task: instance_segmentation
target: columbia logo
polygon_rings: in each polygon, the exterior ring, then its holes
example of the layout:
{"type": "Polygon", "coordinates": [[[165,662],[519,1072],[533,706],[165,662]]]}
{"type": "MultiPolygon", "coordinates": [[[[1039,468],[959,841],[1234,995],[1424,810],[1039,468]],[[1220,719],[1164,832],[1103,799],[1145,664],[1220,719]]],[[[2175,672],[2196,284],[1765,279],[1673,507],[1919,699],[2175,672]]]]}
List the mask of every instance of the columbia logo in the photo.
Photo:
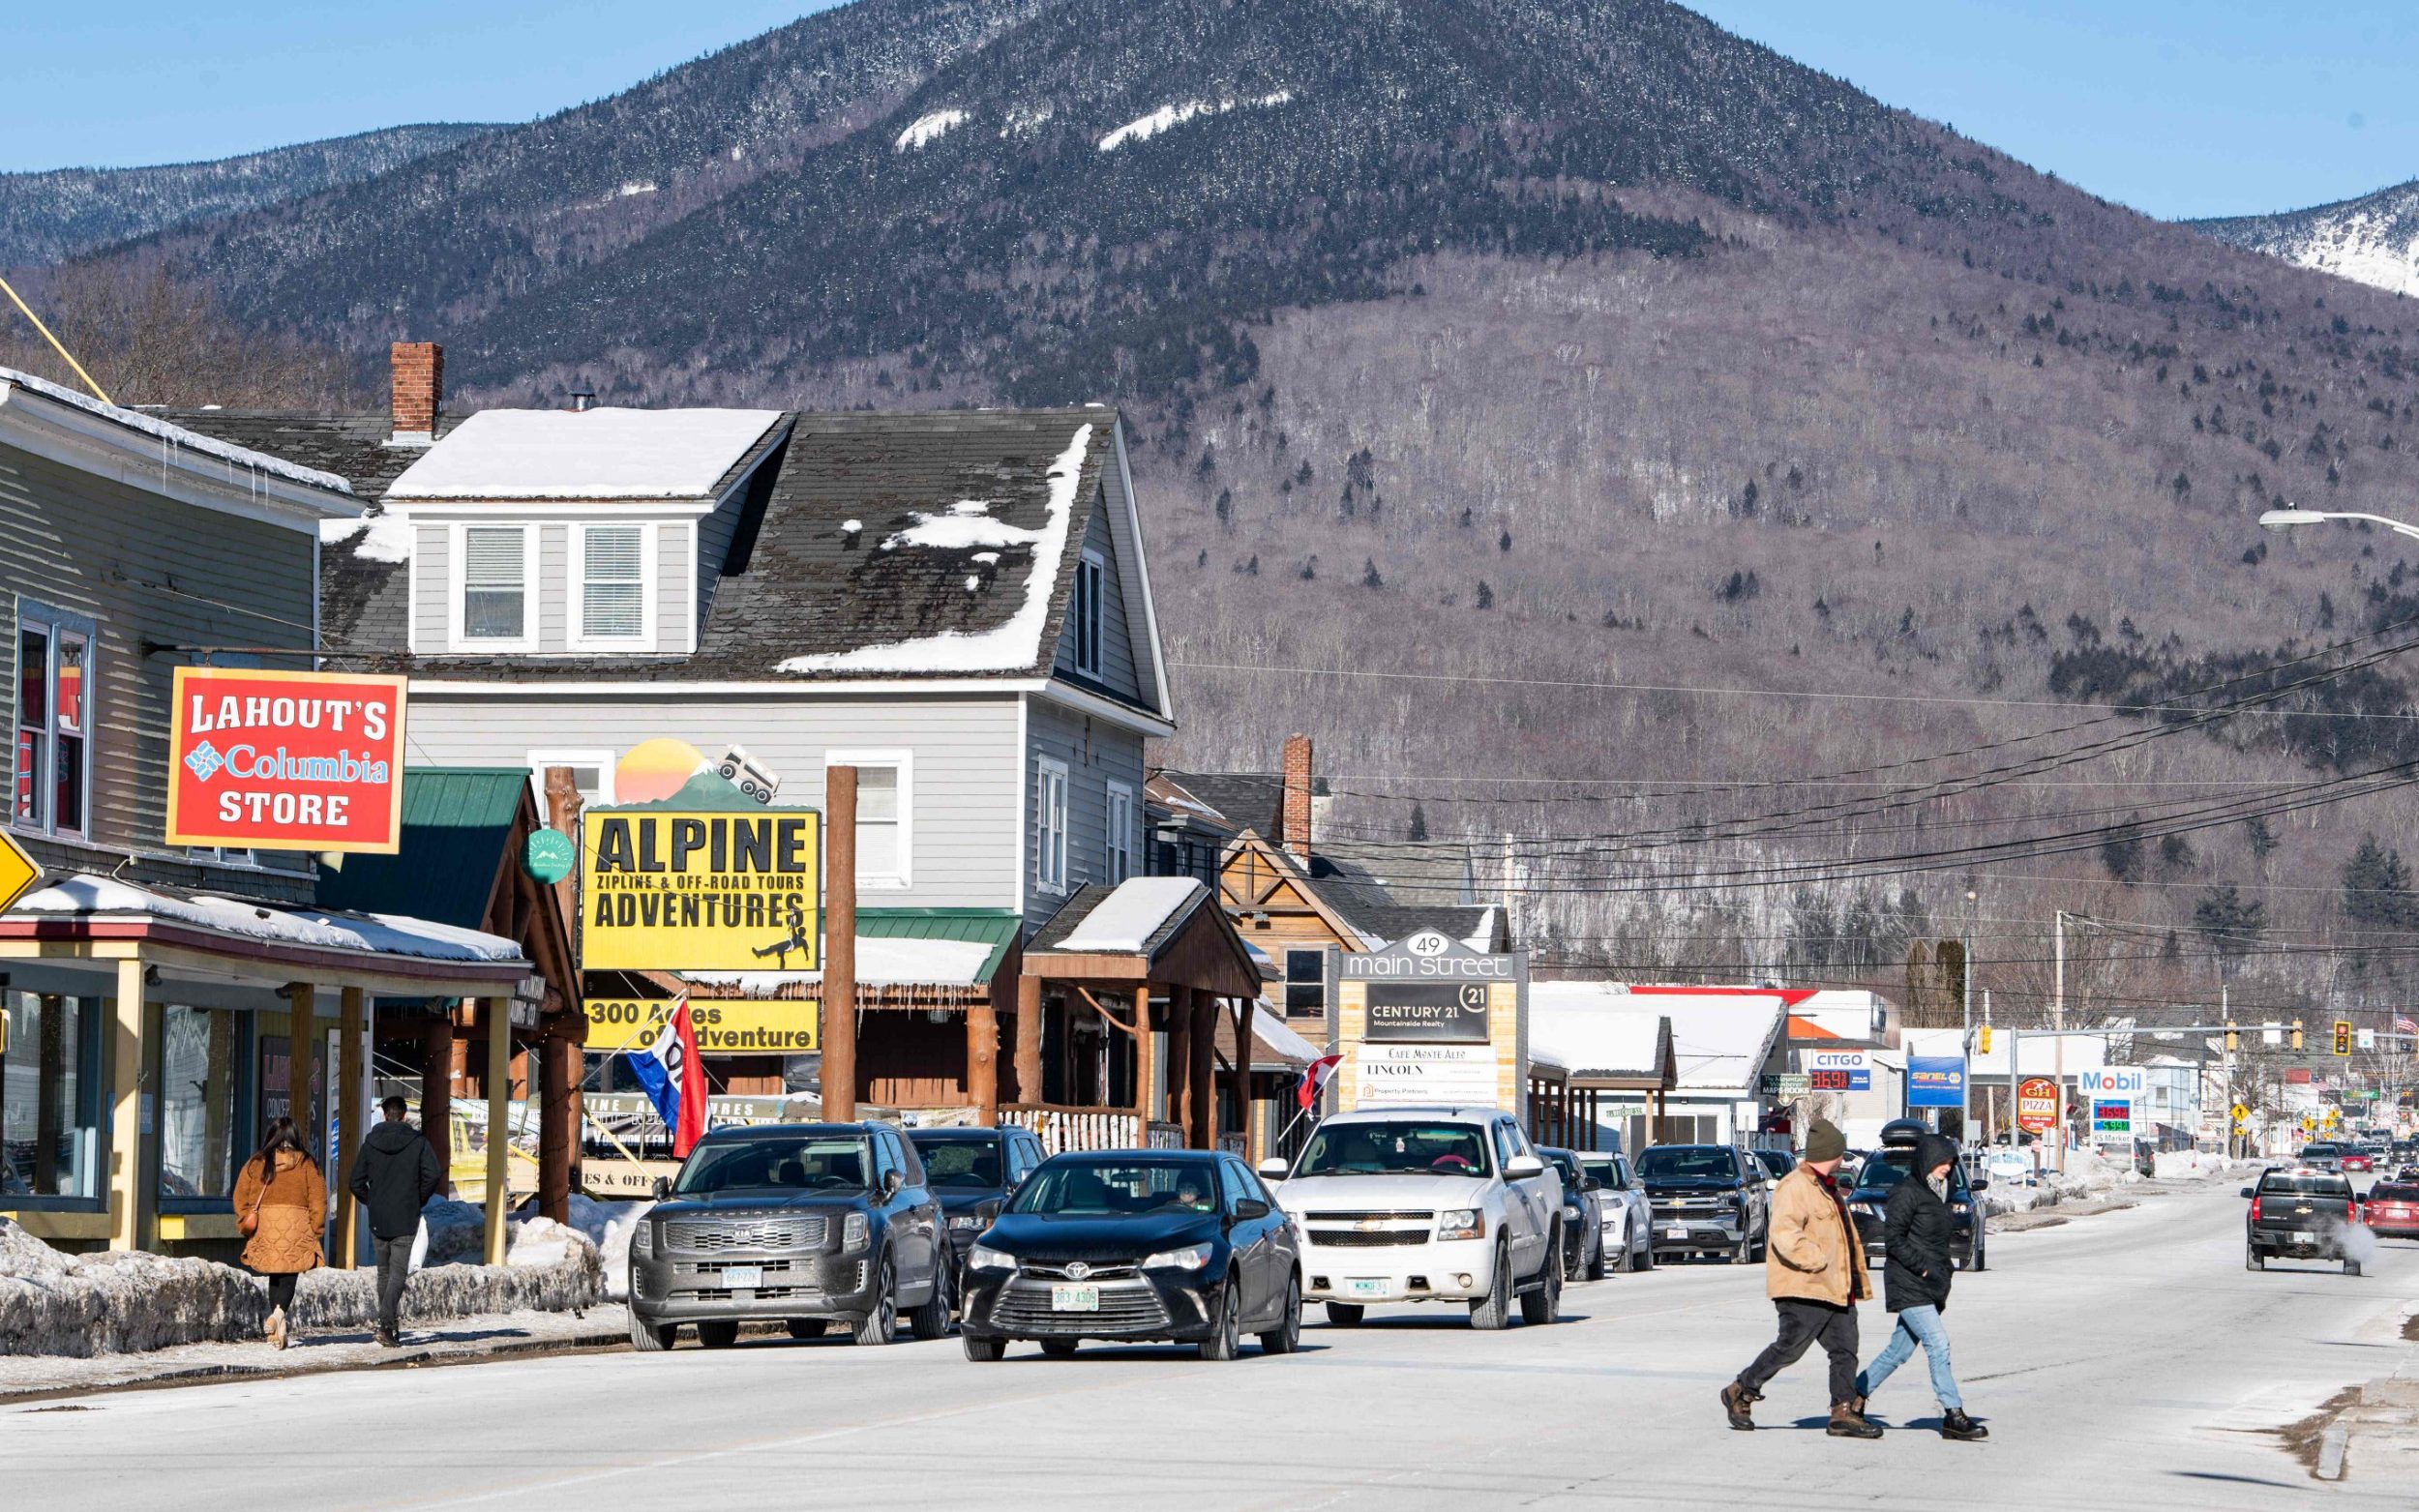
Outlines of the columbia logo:
{"type": "Polygon", "coordinates": [[[184,758],[184,764],[201,781],[206,783],[225,764],[224,760],[206,739],[184,758]]]}

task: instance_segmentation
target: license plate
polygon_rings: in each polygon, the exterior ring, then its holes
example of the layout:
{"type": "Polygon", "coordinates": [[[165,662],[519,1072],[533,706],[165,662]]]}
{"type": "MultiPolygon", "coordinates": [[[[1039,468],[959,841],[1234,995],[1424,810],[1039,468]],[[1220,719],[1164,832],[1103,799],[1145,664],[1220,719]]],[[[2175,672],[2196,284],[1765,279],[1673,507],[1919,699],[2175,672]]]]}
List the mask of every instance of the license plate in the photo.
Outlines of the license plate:
{"type": "Polygon", "coordinates": [[[2294,1231],[2289,1238],[2291,1242],[2299,1244],[2308,1244],[2314,1243],[2316,1236],[2314,1231],[2294,1231]]]}
{"type": "Polygon", "coordinates": [[[1096,1313],[1099,1309],[1099,1289],[1097,1285],[1054,1285],[1052,1289],[1052,1309],[1059,1312],[1082,1312],[1096,1313]]]}
{"type": "Polygon", "coordinates": [[[1357,1297],[1384,1297],[1389,1294],[1390,1283],[1383,1278],[1349,1278],[1347,1283],[1348,1294],[1357,1297]]]}
{"type": "Polygon", "coordinates": [[[748,1266],[727,1266],[721,1274],[725,1289],[735,1290],[755,1290],[762,1285],[763,1268],[760,1265],[748,1266]]]}
{"type": "Polygon", "coordinates": [[[1686,1238],[1688,1230],[1686,1225],[1666,1225],[1662,1231],[1665,1238],[1686,1238]]]}

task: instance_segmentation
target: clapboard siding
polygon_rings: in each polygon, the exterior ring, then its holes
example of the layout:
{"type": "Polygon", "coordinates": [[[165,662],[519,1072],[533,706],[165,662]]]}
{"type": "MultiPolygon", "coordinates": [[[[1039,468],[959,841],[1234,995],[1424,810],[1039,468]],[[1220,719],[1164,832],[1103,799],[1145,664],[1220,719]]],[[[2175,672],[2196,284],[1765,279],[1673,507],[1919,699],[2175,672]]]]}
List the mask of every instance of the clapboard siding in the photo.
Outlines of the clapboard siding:
{"type": "Polygon", "coordinates": [[[763,697],[754,698],[695,695],[668,685],[659,698],[548,694],[534,685],[510,696],[468,696],[415,690],[410,718],[411,760],[416,764],[524,764],[531,750],[602,750],[618,756],[642,740],[665,735],[687,741],[710,760],[735,743],[781,780],[779,803],[821,807],[827,751],[905,749],[912,755],[911,887],[867,894],[869,906],[1015,906],[1019,771],[1015,696],[867,697],[763,697]]]}
{"type": "Polygon", "coordinates": [[[693,569],[696,527],[687,521],[669,521],[658,526],[656,533],[656,597],[655,650],[667,652],[687,652],[695,622],[691,597],[696,580],[693,569]]]}
{"type": "Polygon", "coordinates": [[[1038,793],[1030,775],[1043,756],[1063,762],[1068,770],[1068,892],[1090,883],[1108,881],[1107,783],[1121,782],[1136,791],[1131,844],[1140,873],[1141,850],[1141,788],[1144,778],[1144,740],[1133,732],[1035,697],[1029,705],[1024,809],[1028,923],[1038,925],[1064,902],[1064,895],[1043,892],[1034,884],[1036,858],[1031,852],[1038,793]]]}
{"type": "Polygon", "coordinates": [[[449,633],[449,608],[451,532],[446,525],[418,523],[414,525],[415,547],[412,568],[414,588],[412,600],[414,617],[413,649],[425,652],[443,651],[449,633]]]}
{"type": "MultiPolygon", "coordinates": [[[[149,653],[144,647],[308,648],[314,643],[314,534],[213,512],[0,444],[0,576],[13,610],[30,604],[89,618],[98,628],[92,673],[91,845],[151,858],[134,875],[191,882],[196,875],[166,856],[164,837],[172,668],[198,659],[192,654],[149,653]]],[[[115,859],[33,841],[46,865],[88,870],[115,859]]],[[[10,633],[5,653],[13,673],[0,693],[0,718],[13,730],[17,697],[16,637],[10,633]]],[[[14,792],[15,741],[0,742],[1,792],[14,792]]],[[[309,885],[265,878],[254,891],[307,897],[309,885]]],[[[259,664],[299,669],[309,663],[295,659],[259,664]]]]}
{"type": "Polygon", "coordinates": [[[569,651],[569,595],[578,588],[571,561],[571,526],[561,523],[549,523],[538,526],[538,581],[532,587],[532,607],[536,615],[538,652],[559,654],[569,651]]]}
{"type": "MultiPolygon", "coordinates": [[[[414,511],[416,550],[412,566],[416,609],[413,649],[426,654],[449,650],[452,582],[450,557],[453,526],[462,523],[521,524],[538,531],[537,576],[531,589],[537,649],[535,655],[590,654],[575,651],[570,642],[572,596],[581,590],[581,525],[593,521],[518,519],[496,511],[474,513],[414,511]]],[[[640,650],[673,654],[689,652],[698,613],[698,529],[694,517],[614,515],[596,523],[652,523],[655,528],[655,639],[640,650]]]]}
{"type": "MultiPolygon", "coordinates": [[[[1100,669],[1093,680],[1129,697],[1140,698],[1142,689],[1136,673],[1133,632],[1126,615],[1126,596],[1119,548],[1108,522],[1109,509],[1094,509],[1085,539],[1085,549],[1104,559],[1104,582],[1100,669]]],[[[1071,593],[1068,600],[1069,628],[1060,636],[1055,665],[1060,673],[1075,673],[1077,637],[1072,627],[1075,599],[1071,593]]]]}
{"type": "MultiPolygon", "coordinates": [[[[1106,531],[1115,548],[1119,633],[1124,639],[1135,687],[1145,707],[1167,707],[1166,692],[1158,684],[1152,639],[1154,629],[1147,615],[1149,556],[1139,535],[1138,513],[1124,484],[1123,467],[1106,468],[1102,478],[1103,506],[1098,512],[1100,527],[1106,531]]],[[[1124,455],[1120,430],[1120,459],[1124,455]]]]}
{"type": "Polygon", "coordinates": [[[748,490],[742,489],[721,503],[719,507],[697,522],[694,562],[691,632],[702,633],[715,588],[722,577],[743,510],[747,506],[748,490]]]}

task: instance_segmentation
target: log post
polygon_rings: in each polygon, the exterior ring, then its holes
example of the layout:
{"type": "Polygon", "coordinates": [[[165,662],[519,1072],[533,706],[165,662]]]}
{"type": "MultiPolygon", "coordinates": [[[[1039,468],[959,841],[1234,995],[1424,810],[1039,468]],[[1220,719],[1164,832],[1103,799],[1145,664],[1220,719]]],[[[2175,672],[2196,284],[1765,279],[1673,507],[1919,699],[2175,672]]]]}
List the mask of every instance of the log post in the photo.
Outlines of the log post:
{"type": "Polygon", "coordinates": [[[1134,1000],[1135,1104],[1138,1117],[1138,1146],[1148,1147],[1156,1103],[1155,1073],[1155,1045],[1152,1035],[1150,983],[1146,982],[1135,988],[1134,1000]]]}
{"type": "Polygon", "coordinates": [[[363,1091],[363,1046],[367,1033],[364,992],[356,986],[341,989],[340,1064],[336,1091],[339,1135],[338,1169],[331,1194],[336,1217],[336,1265],[348,1270],[359,1265],[357,1205],[350,1187],[361,1142],[367,1132],[363,1091]]]}
{"type": "Polygon", "coordinates": [[[314,1124],[311,1081],[313,1042],[316,1033],[314,990],[308,982],[291,982],[284,989],[287,1000],[288,1076],[288,1113],[307,1147],[316,1158],[324,1144],[324,1132],[314,1124]]]}
{"type": "Polygon", "coordinates": [[[1236,997],[1233,1001],[1236,1052],[1232,1068],[1233,1097],[1244,1144],[1244,1157],[1249,1164],[1257,1164],[1257,1125],[1252,1090],[1252,1067],[1255,1039],[1253,1024],[1253,1005],[1244,999],[1236,997]]]}
{"type": "Polygon", "coordinates": [[[440,1173],[439,1195],[451,1197],[450,1110],[454,1049],[454,1028],[450,1013],[440,1012],[424,1023],[421,1114],[423,1135],[433,1150],[440,1173]]]}
{"type": "Polygon", "coordinates": [[[1188,1142],[1196,1148],[1215,1148],[1217,1141],[1213,1075],[1215,1002],[1208,989],[1193,989],[1188,992],[1190,1012],[1188,1041],[1189,1062],[1189,1083],[1187,1095],[1188,1142]]]}
{"type": "Polygon", "coordinates": [[[998,1012],[987,999],[968,1009],[966,1017],[967,1053],[968,1060],[967,1092],[969,1104],[974,1109],[978,1124],[996,1126],[999,1115],[998,1054],[999,1044],[998,1012]]]}
{"type": "Polygon", "coordinates": [[[855,971],[857,768],[841,764],[825,769],[827,829],[825,950],[821,1036],[821,1117],[828,1121],[851,1121],[856,1117],[856,1065],[855,971]]]}
{"type": "Polygon", "coordinates": [[[1042,1061],[1044,1003],[1042,980],[1029,973],[1020,975],[1017,984],[1014,1066],[1018,1102],[1037,1105],[1044,1101],[1042,1061]]]}
{"type": "Polygon", "coordinates": [[[574,1167],[579,1157],[578,1133],[581,1124],[582,1059],[581,1043],[566,1034],[554,1033],[541,1041],[538,1057],[541,1082],[539,1201],[540,1214],[559,1223],[567,1223],[574,1167]]]}
{"type": "Polygon", "coordinates": [[[485,1262],[493,1266],[505,1263],[507,1248],[511,1064],[509,996],[492,995],[480,1000],[481,1022],[485,1031],[486,1060],[484,1071],[487,1115],[485,1231],[485,1262]]]}

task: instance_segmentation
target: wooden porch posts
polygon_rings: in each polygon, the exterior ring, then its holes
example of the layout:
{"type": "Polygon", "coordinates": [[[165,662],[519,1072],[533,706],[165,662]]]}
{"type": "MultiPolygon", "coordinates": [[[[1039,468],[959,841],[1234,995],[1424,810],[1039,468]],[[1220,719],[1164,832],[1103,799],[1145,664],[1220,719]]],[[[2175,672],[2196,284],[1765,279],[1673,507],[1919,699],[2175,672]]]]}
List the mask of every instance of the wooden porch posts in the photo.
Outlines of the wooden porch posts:
{"type": "Polygon", "coordinates": [[[1040,1104],[1043,1100],[1042,1048],[1043,1040],[1043,983],[1038,977],[1022,975],[1018,979],[1015,1034],[1014,1071],[1017,1087],[1017,1100],[1023,1104],[1040,1104]]]}
{"type": "Polygon", "coordinates": [[[1249,1164],[1257,1164],[1256,1124],[1252,1095],[1252,1070],[1254,1039],[1252,1020],[1253,1006],[1248,1000],[1239,997],[1231,999],[1234,1018],[1236,1054],[1231,1070],[1233,1096],[1244,1143],[1244,1157],[1249,1164]]]}
{"type": "Polygon", "coordinates": [[[1156,1115],[1155,1045],[1152,1034],[1151,993],[1146,982],[1134,990],[1135,1104],[1139,1125],[1138,1134],[1141,1142],[1148,1146],[1150,1124],[1156,1115]]]}
{"type": "Polygon", "coordinates": [[[998,1070],[999,1029],[997,1012],[988,999],[966,1013],[968,1101],[976,1111],[976,1121],[983,1126],[997,1125],[1000,1106],[998,1070]]]}
{"type": "Polygon", "coordinates": [[[451,1195],[450,1108],[454,1058],[454,1030],[450,1014],[439,1013],[428,1019],[423,1026],[421,1120],[423,1134],[432,1146],[440,1171],[439,1195],[451,1195]]]}
{"type": "Polygon", "coordinates": [[[486,1060],[483,1075],[488,1112],[486,1137],[485,1263],[500,1267],[506,1260],[510,1141],[511,1039],[510,1030],[511,999],[501,994],[479,999],[480,1021],[485,1031],[486,1060]]]}
{"type": "Polygon", "coordinates": [[[573,1169],[579,1158],[578,1135],[581,1122],[583,1060],[581,1043],[566,1034],[554,1033],[541,1041],[539,1060],[543,1101],[540,1113],[538,1200],[540,1214],[559,1223],[568,1223],[573,1169]]]}
{"type": "Polygon", "coordinates": [[[357,1207],[350,1187],[359,1149],[367,1129],[364,1089],[363,1047],[368,1033],[364,992],[355,986],[341,989],[341,1049],[336,1082],[339,1135],[338,1167],[330,1191],[336,1221],[336,1265],[351,1269],[359,1263],[357,1207]]]}
{"type": "MultiPolygon", "coordinates": [[[[1212,1072],[1216,1007],[1213,995],[1206,990],[1190,989],[1184,995],[1189,999],[1188,1037],[1187,1143],[1196,1148],[1215,1148],[1217,1138],[1212,1072]]],[[[1249,1060],[1248,1041],[1239,1043],[1239,1057],[1247,1065],[1249,1060]]]]}
{"type": "Polygon", "coordinates": [[[826,769],[826,959],[824,963],[821,1032],[821,1116],[827,1121],[851,1121],[856,1117],[855,927],[857,768],[841,764],[826,769]]]}

